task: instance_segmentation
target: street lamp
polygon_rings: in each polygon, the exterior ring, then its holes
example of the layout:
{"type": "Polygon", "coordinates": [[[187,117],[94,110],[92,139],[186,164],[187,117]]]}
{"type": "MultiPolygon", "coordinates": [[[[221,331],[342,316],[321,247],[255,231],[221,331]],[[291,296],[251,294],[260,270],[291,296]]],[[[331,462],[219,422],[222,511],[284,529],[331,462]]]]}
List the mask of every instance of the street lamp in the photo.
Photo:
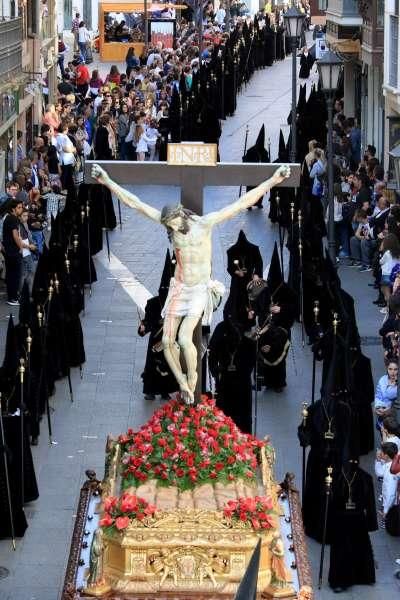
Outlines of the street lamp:
{"type": "Polygon", "coordinates": [[[390,151],[389,152],[389,156],[392,158],[395,172],[396,184],[396,191],[400,193],[400,144],[398,144],[390,151]]]}
{"type": "Polygon", "coordinates": [[[343,62],[339,56],[334,52],[328,50],[317,62],[318,69],[321,86],[326,98],[328,113],[328,143],[327,147],[328,153],[327,159],[328,163],[328,197],[329,203],[328,232],[328,241],[329,255],[334,265],[336,261],[335,225],[334,220],[334,197],[333,150],[333,140],[332,136],[333,130],[333,106],[335,93],[337,89],[340,74],[343,66],[343,62]]]}
{"type": "Polygon", "coordinates": [[[291,142],[290,159],[292,163],[296,162],[297,152],[297,131],[296,129],[297,113],[296,109],[297,105],[297,49],[300,36],[305,15],[295,7],[290,7],[283,15],[286,33],[291,42],[292,56],[292,104],[291,111],[292,115],[291,132],[291,142]]]}

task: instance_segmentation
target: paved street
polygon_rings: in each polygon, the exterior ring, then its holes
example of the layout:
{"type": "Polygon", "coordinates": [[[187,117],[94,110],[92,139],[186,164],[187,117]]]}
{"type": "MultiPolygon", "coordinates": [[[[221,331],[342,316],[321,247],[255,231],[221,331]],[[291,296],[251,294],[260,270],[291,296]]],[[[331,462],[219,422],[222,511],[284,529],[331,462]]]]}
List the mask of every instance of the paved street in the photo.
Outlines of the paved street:
{"type": "MultiPolygon", "coordinates": [[[[10,569],[10,576],[0,582],[0,600],[56,600],[61,589],[79,491],[86,468],[92,468],[102,477],[105,441],[108,433],[118,434],[128,427],[139,427],[160,403],[143,401],[140,375],[143,370],[147,340],[137,337],[138,313],[129,291],[131,284],[126,276],[126,268],[145,288],[156,294],[168,243],[166,234],[155,225],[123,207],[123,228],[110,234],[112,252],[125,268],[121,276],[116,268],[111,269],[105,254],[96,257],[98,280],[82,318],[87,357],[82,380],[76,371],[72,378],[75,402],[71,405],[66,381],[58,382],[56,396],[52,398],[54,438],[58,443],[50,448],[44,420],[39,446],[33,450],[40,492],[40,499],[26,508],[29,526],[24,538],[18,541],[16,553],[12,551],[8,542],[0,542],[0,564],[10,569]]],[[[224,124],[221,146],[222,160],[239,161],[242,155],[246,123],[250,127],[249,146],[254,143],[261,125],[265,123],[267,135],[271,140],[272,160],[276,159],[279,127],[285,121],[290,107],[291,61],[287,60],[256,74],[239,99],[237,113],[224,124]]],[[[277,452],[276,476],[279,481],[288,470],[294,472],[300,485],[301,456],[296,434],[302,403],[310,398],[311,376],[311,357],[308,348],[302,348],[298,328],[294,332],[293,349],[288,356],[288,386],[284,394],[263,393],[259,395],[258,436],[270,435],[277,452]]],[[[263,211],[246,212],[218,229],[215,234],[213,268],[215,278],[228,283],[226,268],[226,250],[236,239],[241,227],[251,241],[259,244],[266,266],[269,262],[273,245],[278,235],[277,229],[269,223],[267,206],[263,211]]],[[[398,542],[380,531],[372,535],[377,565],[377,585],[372,588],[354,588],[340,597],[344,600],[398,600],[400,588],[393,577],[395,557],[400,555],[398,542]]],[[[375,336],[382,316],[371,303],[373,295],[367,284],[370,276],[343,267],[340,272],[346,289],[356,296],[361,336],[375,336]]],[[[147,186],[133,189],[144,200],[159,208],[176,198],[176,189],[147,186]]],[[[205,211],[222,207],[238,194],[238,188],[215,189],[208,188],[205,195],[205,211]]],[[[375,378],[382,374],[383,366],[380,345],[368,345],[364,351],[374,360],[375,378]]],[[[318,569],[319,545],[310,542],[309,547],[315,575],[318,569]]],[[[1,340],[4,340],[8,310],[2,303],[0,316],[1,340]]],[[[326,585],[327,573],[324,588],[316,593],[317,600],[327,600],[335,597],[326,585]]]]}

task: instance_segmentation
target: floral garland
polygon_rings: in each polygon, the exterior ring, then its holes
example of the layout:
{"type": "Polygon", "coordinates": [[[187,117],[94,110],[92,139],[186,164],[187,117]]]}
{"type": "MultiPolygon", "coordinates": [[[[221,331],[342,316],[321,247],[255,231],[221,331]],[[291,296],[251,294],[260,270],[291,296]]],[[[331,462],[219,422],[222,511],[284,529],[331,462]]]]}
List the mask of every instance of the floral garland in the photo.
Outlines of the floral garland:
{"type": "Polygon", "coordinates": [[[231,500],[227,502],[224,508],[224,515],[227,519],[239,521],[249,525],[256,530],[263,529],[270,529],[276,526],[273,519],[273,503],[271,498],[257,496],[253,498],[240,498],[235,501],[231,500]]]}
{"type": "Polygon", "coordinates": [[[215,401],[204,397],[195,407],[183,405],[176,400],[172,400],[156,411],[148,422],[137,432],[130,430],[119,438],[122,450],[122,489],[140,485],[150,479],[158,480],[158,485],[177,486],[181,491],[193,489],[197,485],[220,482],[227,484],[238,479],[255,481],[260,449],[267,445],[250,435],[242,433],[231,419],[215,406],[215,401]]]}
{"type": "Polygon", "coordinates": [[[156,511],[156,507],[150,504],[145,500],[133,494],[125,493],[119,498],[111,496],[104,499],[104,513],[102,518],[99,523],[101,527],[110,532],[117,530],[121,531],[127,528],[133,519],[137,519],[142,522],[146,517],[153,517],[156,511]]]}

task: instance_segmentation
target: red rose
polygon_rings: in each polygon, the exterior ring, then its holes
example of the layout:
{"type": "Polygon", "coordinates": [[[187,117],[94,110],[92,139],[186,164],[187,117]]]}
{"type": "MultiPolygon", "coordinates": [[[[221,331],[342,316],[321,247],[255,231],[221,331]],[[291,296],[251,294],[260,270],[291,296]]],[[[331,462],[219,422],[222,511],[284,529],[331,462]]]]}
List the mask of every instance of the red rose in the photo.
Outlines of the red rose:
{"type": "Polygon", "coordinates": [[[224,468],[224,464],[222,462],[218,462],[214,464],[216,471],[220,471],[224,468]]]}
{"type": "Polygon", "coordinates": [[[235,457],[233,455],[229,455],[227,459],[227,463],[231,465],[235,463],[236,461],[235,457]]]}
{"type": "Polygon", "coordinates": [[[215,471],[211,471],[209,477],[213,479],[217,478],[217,472],[215,471]]]}
{"type": "Polygon", "coordinates": [[[162,429],[162,428],[158,423],[157,425],[153,425],[152,430],[153,434],[157,434],[161,433],[162,429]]]}
{"type": "Polygon", "coordinates": [[[105,527],[110,526],[113,524],[113,519],[109,513],[107,511],[99,522],[99,524],[101,527],[105,527]]]}
{"type": "Polygon", "coordinates": [[[184,476],[185,475],[185,471],[181,468],[178,468],[176,471],[176,473],[177,477],[181,477],[180,478],[184,476]]]}
{"type": "Polygon", "coordinates": [[[120,530],[124,529],[128,527],[130,523],[130,520],[128,516],[124,516],[126,517],[117,517],[115,521],[115,525],[118,530],[120,530]]]}
{"type": "Polygon", "coordinates": [[[251,521],[252,525],[254,529],[259,529],[260,527],[260,521],[254,518],[252,518],[251,521]]]}
{"type": "Polygon", "coordinates": [[[132,494],[124,494],[121,498],[120,507],[121,511],[125,513],[132,512],[136,510],[138,506],[138,500],[136,496],[132,494]]]}
{"type": "Polygon", "coordinates": [[[143,512],[137,512],[136,517],[137,519],[141,521],[142,520],[145,518],[145,513],[143,512]]]}
{"type": "Polygon", "coordinates": [[[111,510],[112,510],[112,508],[116,506],[118,500],[116,497],[110,496],[112,497],[107,497],[104,502],[104,510],[107,512],[111,510]]]}
{"type": "Polygon", "coordinates": [[[247,519],[247,514],[244,512],[240,512],[239,515],[239,519],[242,521],[246,521],[247,519]]]}

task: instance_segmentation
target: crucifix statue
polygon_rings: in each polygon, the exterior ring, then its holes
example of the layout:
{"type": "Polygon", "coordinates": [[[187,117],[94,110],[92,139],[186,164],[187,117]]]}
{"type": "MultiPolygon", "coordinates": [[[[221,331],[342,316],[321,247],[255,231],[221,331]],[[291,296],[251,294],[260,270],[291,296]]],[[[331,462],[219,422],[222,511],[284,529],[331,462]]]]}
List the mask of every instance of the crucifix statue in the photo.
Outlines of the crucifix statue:
{"type": "Polygon", "coordinates": [[[273,187],[290,177],[290,167],[280,166],[271,177],[227,206],[217,211],[200,216],[190,211],[179,204],[174,207],[166,206],[160,211],[143,202],[134,194],[126,190],[111,179],[99,165],[93,164],[91,176],[99,183],[104,185],[126,205],[137,210],[145,216],[165,226],[176,256],[175,276],[171,280],[169,291],[163,311],[164,320],[163,339],[163,348],[166,359],[179,385],[185,403],[193,403],[197,380],[197,351],[193,341],[193,333],[202,316],[209,321],[216,300],[223,295],[223,285],[211,280],[212,244],[211,239],[213,227],[233,217],[240,212],[252,206],[273,187]],[[180,361],[180,350],[182,350],[188,373],[183,373],[180,361]]]}

